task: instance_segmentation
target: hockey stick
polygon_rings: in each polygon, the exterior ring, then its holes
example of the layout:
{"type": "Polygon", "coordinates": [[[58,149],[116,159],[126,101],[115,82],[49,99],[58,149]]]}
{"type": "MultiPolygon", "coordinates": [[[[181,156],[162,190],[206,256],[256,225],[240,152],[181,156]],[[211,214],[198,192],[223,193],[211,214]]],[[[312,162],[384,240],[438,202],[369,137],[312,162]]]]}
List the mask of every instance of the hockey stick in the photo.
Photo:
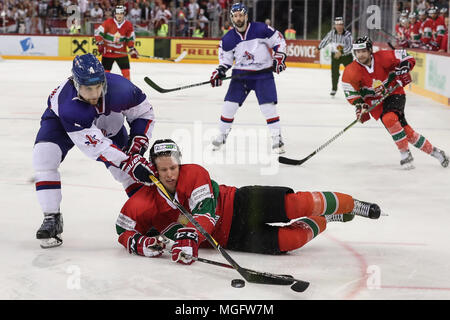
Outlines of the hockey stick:
{"type": "MultiPolygon", "coordinates": [[[[170,89],[164,89],[159,86],[155,83],[149,78],[145,76],[144,80],[148,85],[157,91],[161,93],[165,93],[175,91],[181,90],[194,87],[200,86],[211,83],[209,80],[207,81],[202,82],[184,86],[174,88],[170,89]]],[[[236,79],[240,77],[249,75],[254,74],[258,74],[266,72],[271,72],[273,71],[273,67],[269,67],[271,68],[268,68],[256,71],[252,71],[235,75],[233,76],[226,77],[221,79],[223,82],[223,80],[236,79]]]]}
{"type": "MultiPolygon", "coordinates": [[[[294,165],[301,165],[323,149],[335,140],[359,121],[360,118],[356,119],[337,134],[314,151],[306,157],[302,159],[298,160],[285,157],[281,156],[278,158],[279,162],[283,164],[294,165]]],[[[401,85],[398,82],[392,89],[387,92],[378,100],[376,102],[373,106],[369,108],[366,112],[370,112],[372,110],[382,102],[394,91],[401,85]]]]}
{"type": "MultiPolygon", "coordinates": [[[[169,61],[177,63],[181,61],[187,54],[187,51],[183,51],[177,58],[168,58],[160,57],[150,56],[139,54],[137,56],[147,58],[159,60],[169,61]]],[[[110,51],[113,53],[120,54],[131,54],[128,52],[114,51],[110,51]]]]}
{"type": "Polygon", "coordinates": [[[241,267],[199,223],[192,216],[176,199],[169,195],[162,183],[154,176],[150,175],[149,177],[156,186],[164,195],[167,199],[174,204],[177,208],[195,227],[206,239],[213,247],[217,249],[230,264],[248,283],[254,283],[280,285],[292,285],[291,289],[297,292],[303,292],[308,288],[309,282],[296,279],[290,276],[273,274],[264,272],[259,272],[241,267]]]}

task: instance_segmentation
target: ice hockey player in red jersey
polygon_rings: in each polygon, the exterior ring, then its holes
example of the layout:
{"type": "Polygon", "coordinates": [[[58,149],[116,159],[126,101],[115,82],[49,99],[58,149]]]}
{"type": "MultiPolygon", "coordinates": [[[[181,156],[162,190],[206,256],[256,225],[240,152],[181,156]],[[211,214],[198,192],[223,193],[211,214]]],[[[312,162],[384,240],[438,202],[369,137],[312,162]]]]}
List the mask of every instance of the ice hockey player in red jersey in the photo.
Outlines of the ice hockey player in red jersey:
{"type": "Polygon", "coordinates": [[[140,56],[134,46],[135,36],[133,26],[131,22],[125,19],[126,10],[124,6],[116,6],[114,10],[114,17],[106,20],[103,23],[95,32],[95,40],[98,47],[98,51],[102,56],[102,63],[106,72],[110,72],[115,61],[121,70],[123,76],[130,80],[130,63],[128,55],[129,53],[132,58],[137,58],[140,56]],[[127,48],[129,49],[127,54],[127,48]]]}
{"type": "Polygon", "coordinates": [[[372,115],[375,120],[381,119],[383,124],[391,135],[401,154],[401,166],[408,170],[414,168],[412,155],[409,149],[408,143],[439,160],[440,164],[444,167],[448,166],[449,160],[445,152],[432,145],[424,136],[417,132],[407,123],[404,110],[406,101],[404,86],[411,82],[410,72],[415,64],[415,59],[407,54],[405,50],[384,50],[373,53],[371,40],[366,36],[357,39],[353,45],[354,54],[357,59],[345,68],[342,84],[347,101],[356,107],[356,115],[361,123],[368,121],[372,115]],[[397,82],[401,84],[401,87],[396,88],[384,101],[368,113],[367,110],[371,107],[372,103],[394,87],[397,82]]]}
{"type": "MultiPolygon", "coordinates": [[[[351,220],[357,215],[373,219],[379,219],[380,209],[378,205],[357,200],[346,194],[335,192],[295,192],[288,187],[259,186],[233,187],[219,184],[210,178],[208,171],[201,166],[194,164],[181,164],[181,151],[173,139],[156,140],[150,151],[150,156],[160,180],[167,192],[177,199],[193,216],[196,221],[224,248],[241,251],[266,254],[277,254],[297,249],[303,246],[325,230],[328,222],[335,221],[346,222],[351,220]],[[283,226],[274,226],[270,223],[282,223],[283,226]]],[[[199,247],[208,246],[206,239],[172,203],[168,201],[155,185],[143,187],[125,203],[117,220],[116,225],[120,243],[131,253],[148,257],[159,257],[163,252],[165,242],[161,236],[151,236],[158,234],[173,240],[172,253],[172,261],[190,265],[194,260],[184,255],[197,256],[199,247]]]]}

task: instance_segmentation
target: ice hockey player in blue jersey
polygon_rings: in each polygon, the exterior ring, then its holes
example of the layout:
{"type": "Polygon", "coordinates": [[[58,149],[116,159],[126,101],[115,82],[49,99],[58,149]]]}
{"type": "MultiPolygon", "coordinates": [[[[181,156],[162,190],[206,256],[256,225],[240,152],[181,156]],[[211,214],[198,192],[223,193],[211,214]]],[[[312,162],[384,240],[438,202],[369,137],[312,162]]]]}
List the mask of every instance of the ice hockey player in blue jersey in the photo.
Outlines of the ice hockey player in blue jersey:
{"type": "Polygon", "coordinates": [[[121,183],[130,197],[141,186],[141,182],[150,182],[151,166],[143,156],[148,147],[154,125],[154,111],[145,94],[128,80],[119,75],[105,73],[103,66],[95,56],[91,54],[76,56],[73,61],[72,76],[51,92],[47,102],[48,106],[41,118],[41,125],[36,137],[33,153],[33,166],[35,174],[35,183],[38,200],[44,215],[44,221],[35,236],[41,241],[42,249],[62,245],[63,218],[59,209],[62,198],[59,167],[70,149],[75,145],[89,158],[104,163],[115,179],[121,183]],[[125,117],[130,129],[129,135],[124,125],[125,117]]]}
{"type": "MultiPolygon", "coordinates": [[[[213,87],[222,85],[222,80],[226,75],[226,71],[234,65],[232,75],[265,69],[272,67],[274,72],[279,73],[286,69],[286,43],[282,34],[264,23],[248,21],[248,9],[241,3],[234,3],[231,8],[230,17],[234,28],[223,36],[219,45],[219,66],[213,71],[210,81],[213,87]]],[[[277,99],[277,93],[272,71],[268,71],[244,76],[231,80],[222,110],[219,126],[220,133],[213,141],[213,150],[218,150],[225,143],[238,108],[242,105],[249,93],[254,90],[262,113],[266,120],[272,139],[272,148],[275,153],[284,153],[284,145],[281,135],[280,119],[276,109],[277,99]]]]}

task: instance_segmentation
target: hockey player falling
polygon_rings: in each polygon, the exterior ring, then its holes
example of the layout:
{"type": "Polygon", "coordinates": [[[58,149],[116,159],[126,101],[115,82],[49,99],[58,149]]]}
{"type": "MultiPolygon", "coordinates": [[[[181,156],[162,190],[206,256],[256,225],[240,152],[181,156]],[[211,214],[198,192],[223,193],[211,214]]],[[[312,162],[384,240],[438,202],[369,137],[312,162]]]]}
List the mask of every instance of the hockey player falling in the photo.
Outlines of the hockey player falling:
{"type": "Polygon", "coordinates": [[[348,102],[355,106],[357,117],[361,123],[368,121],[371,115],[376,120],[380,119],[385,127],[391,135],[400,153],[401,158],[400,165],[406,169],[414,169],[413,159],[408,143],[439,160],[440,164],[444,167],[448,166],[449,160],[445,152],[435,147],[422,135],[414,130],[407,122],[404,111],[406,99],[403,87],[411,82],[410,72],[415,64],[415,59],[407,54],[405,50],[383,50],[373,53],[372,48],[372,43],[369,37],[365,36],[357,39],[353,45],[356,60],[347,66],[343,74],[342,85],[348,102]],[[394,90],[383,102],[368,113],[366,112],[370,107],[372,102],[380,97],[388,90],[394,87],[398,81],[402,85],[394,90]]]}
{"type": "Polygon", "coordinates": [[[33,151],[33,165],[35,173],[35,183],[38,200],[44,214],[44,221],[35,236],[41,241],[41,248],[47,248],[62,245],[63,220],[60,211],[60,203],[62,199],[59,167],[70,149],[75,145],[89,158],[104,163],[115,179],[120,182],[130,197],[141,186],[137,181],[150,182],[149,176],[152,172],[147,161],[142,156],[147,149],[154,125],[154,112],[145,94],[128,80],[119,75],[105,73],[101,62],[93,54],[77,55],[73,61],[72,76],[55,89],[49,96],[46,109],[41,119],[41,126],[37,134],[33,151]],[[130,136],[124,125],[124,117],[130,125],[130,136]]]}
{"type": "MultiPolygon", "coordinates": [[[[194,164],[181,164],[181,153],[179,147],[172,139],[156,140],[150,150],[150,160],[154,163],[159,179],[166,191],[191,213],[194,219],[224,248],[241,251],[266,254],[277,254],[297,249],[303,246],[325,230],[328,222],[335,221],[346,222],[351,220],[357,215],[373,219],[379,219],[380,209],[378,205],[357,200],[346,194],[335,192],[294,192],[291,188],[267,186],[250,186],[238,188],[219,184],[210,178],[209,173],[201,166],[194,164]],[[272,226],[267,223],[280,223],[292,224],[284,226],[272,226]]],[[[169,201],[155,185],[141,187],[124,205],[116,223],[119,241],[130,253],[148,257],[159,257],[164,251],[166,240],[160,236],[151,236],[148,232],[155,234],[155,230],[162,235],[175,241],[172,247],[172,261],[190,265],[198,255],[199,245],[208,245],[204,235],[198,233],[190,221],[169,201]]]]}
{"type": "Polygon", "coordinates": [[[114,18],[110,18],[104,21],[102,25],[95,31],[95,38],[99,54],[102,55],[102,63],[106,72],[110,72],[115,61],[121,70],[123,76],[129,80],[130,80],[130,63],[128,55],[120,52],[127,52],[127,46],[129,49],[129,53],[132,58],[137,58],[140,56],[134,46],[135,36],[133,26],[131,22],[125,19],[126,10],[124,6],[116,6],[114,10],[114,18]]]}
{"type": "Polygon", "coordinates": [[[210,84],[214,87],[222,85],[222,79],[226,77],[226,72],[235,63],[232,73],[234,75],[267,69],[267,71],[244,76],[231,80],[222,109],[219,127],[220,134],[213,141],[213,150],[217,150],[225,143],[238,109],[244,102],[250,91],[254,90],[261,110],[266,120],[272,139],[272,148],[275,153],[284,153],[284,145],[281,135],[280,119],[276,110],[277,98],[277,92],[272,71],[279,73],[286,69],[286,43],[281,33],[266,24],[258,22],[248,22],[248,10],[242,3],[234,3],[231,9],[230,16],[234,29],[228,32],[221,40],[219,46],[219,65],[212,74],[210,84]]]}

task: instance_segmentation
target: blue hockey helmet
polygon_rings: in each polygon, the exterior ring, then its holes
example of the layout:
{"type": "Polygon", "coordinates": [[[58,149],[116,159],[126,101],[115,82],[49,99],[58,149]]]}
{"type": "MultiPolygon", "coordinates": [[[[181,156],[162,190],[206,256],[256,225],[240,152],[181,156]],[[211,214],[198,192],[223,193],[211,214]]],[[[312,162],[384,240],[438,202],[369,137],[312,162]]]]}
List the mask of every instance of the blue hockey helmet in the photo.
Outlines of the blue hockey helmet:
{"type": "Polygon", "coordinates": [[[240,3],[234,3],[231,8],[230,11],[230,17],[232,17],[235,12],[240,12],[245,15],[248,14],[248,10],[246,6],[244,4],[240,3]]]}
{"type": "Polygon", "coordinates": [[[76,89],[79,90],[80,85],[84,85],[88,86],[97,84],[102,83],[106,86],[106,82],[105,71],[103,66],[99,60],[92,54],[88,53],[80,56],[76,56],[73,61],[72,74],[76,89]]]}

